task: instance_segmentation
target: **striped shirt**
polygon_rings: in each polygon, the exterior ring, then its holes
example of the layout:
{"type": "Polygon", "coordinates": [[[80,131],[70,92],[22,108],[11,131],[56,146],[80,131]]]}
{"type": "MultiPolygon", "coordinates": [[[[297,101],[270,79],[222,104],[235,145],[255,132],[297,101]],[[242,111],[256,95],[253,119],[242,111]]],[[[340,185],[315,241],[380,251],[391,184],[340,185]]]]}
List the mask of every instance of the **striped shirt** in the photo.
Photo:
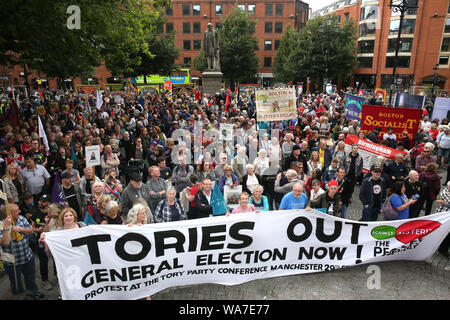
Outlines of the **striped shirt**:
{"type": "MultiPolygon", "coordinates": [[[[2,246],[2,250],[6,253],[14,254],[15,258],[15,262],[19,265],[27,263],[32,257],[33,253],[29,246],[29,236],[22,234],[23,239],[19,241],[15,241],[11,239],[11,244],[8,246],[2,246]]],[[[26,218],[20,215],[19,215],[18,219],[15,224],[16,226],[26,228],[31,228],[31,226],[28,222],[26,218]]],[[[3,236],[3,232],[10,232],[8,231],[0,231],[0,238],[4,237],[3,236]]],[[[12,264],[11,262],[3,261],[4,264],[12,264]]]]}

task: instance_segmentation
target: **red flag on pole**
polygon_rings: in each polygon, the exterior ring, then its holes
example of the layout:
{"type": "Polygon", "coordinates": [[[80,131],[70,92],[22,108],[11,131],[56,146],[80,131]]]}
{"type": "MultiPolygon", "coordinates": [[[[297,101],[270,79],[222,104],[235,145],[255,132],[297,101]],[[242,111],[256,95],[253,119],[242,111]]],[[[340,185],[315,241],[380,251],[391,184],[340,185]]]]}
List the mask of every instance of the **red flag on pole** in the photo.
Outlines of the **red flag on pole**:
{"type": "Polygon", "coordinates": [[[227,108],[230,103],[230,96],[229,98],[230,89],[228,88],[226,97],[225,108],[225,112],[227,112],[227,108]]]}

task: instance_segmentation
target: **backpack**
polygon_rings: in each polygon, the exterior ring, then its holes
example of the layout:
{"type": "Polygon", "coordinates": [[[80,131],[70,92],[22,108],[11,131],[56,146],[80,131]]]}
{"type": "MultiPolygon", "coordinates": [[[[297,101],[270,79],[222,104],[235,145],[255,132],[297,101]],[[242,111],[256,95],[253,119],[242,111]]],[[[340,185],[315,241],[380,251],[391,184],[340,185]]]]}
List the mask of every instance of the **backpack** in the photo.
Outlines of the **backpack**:
{"type": "Polygon", "coordinates": [[[385,220],[395,220],[398,216],[398,212],[394,207],[391,202],[391,201],[393,194],[386,199],[381,208],[381,211],[380,211],[383,215],[385,220]]]}

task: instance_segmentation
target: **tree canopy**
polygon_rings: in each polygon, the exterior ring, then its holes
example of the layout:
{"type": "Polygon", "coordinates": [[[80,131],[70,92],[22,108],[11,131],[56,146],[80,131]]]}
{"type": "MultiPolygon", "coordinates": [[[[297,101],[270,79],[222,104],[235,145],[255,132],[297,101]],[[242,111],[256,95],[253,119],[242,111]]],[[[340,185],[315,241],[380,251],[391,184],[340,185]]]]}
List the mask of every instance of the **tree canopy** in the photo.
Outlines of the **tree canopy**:
{"type": "Polygon", "coordinates": [[[292,81],[297,82],[303,81],[308,77],[318,82],[322,81],[326,73],[325,69],[328,67],[328,79],[342,79],[349,76],[357,63],[356,54],[356,47],[357,33],[355,23],[351,20],[346,21],[340,29],[337,16],[333,16],[329,27],[326,23],[326,17],[319,17],[308,21],[307,25],[298,32],[290,27],[287,28],[284,34],[274,61],[274,74],[277,80],[284,82],[292,81]]]}
{"type": "Polygon", "coordinates": [[[141,52],[151,57],[151,51],[147,42],[149,35],[155,34],[161,13],[160,8],[168,4],[167,0],[57,0],[22,0],[20,1],[5,1],[2,8],[3,14],[2,27],[0,31],[0,63],[12,66],[19,64],[26,65],[31,69],[44,73],[49,77],[85,76],[91,74],[96,67],[104,63],[114,76],[133,72],[133,68],[142,62],[141,52]],[[79,14],[80,28],[71,29],[67,26],[72,13],[66,9],[73,4],[79,7],[79,14]]]}

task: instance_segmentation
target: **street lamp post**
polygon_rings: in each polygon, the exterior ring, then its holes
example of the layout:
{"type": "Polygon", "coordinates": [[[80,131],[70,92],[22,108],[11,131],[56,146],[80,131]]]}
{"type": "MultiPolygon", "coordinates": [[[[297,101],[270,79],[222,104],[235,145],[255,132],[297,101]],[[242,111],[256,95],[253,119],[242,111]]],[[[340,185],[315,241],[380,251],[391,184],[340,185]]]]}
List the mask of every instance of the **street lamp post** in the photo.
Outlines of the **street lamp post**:
{"type": "Polygon", "coordinates": [[[437,72],[439,68],[439,64],[435,64],[437,65],[433,68],[434,74],[434,78],[433,82],[432,91],[431,99],[434,101],[435,92],[435,88],[437,83],[437,72]]]}
{"type": "Polygon", "coordinates": [[[396,84],[395,79],[397,69],[399,49],[400,47],[402,29],[404,17],[406,13],[412,13],[419,6],[409,4],[412,0],[402,0],[398,1],[390,0],[389,6],[394,13],[400,13],[400,19],[396,45],[393,70],[392,77],[392,83],[390,92],[390,96],[389,101],[392,106],[392,96],[393,90],[396,84]]]}
{"type": "MultiPolygon", "coordinates": [[[[329,16],[325,19],[326,25],[325,27],[322,23],[319,27],[319,31],[322,37],[325,41],[327,45],[325,49],[325,59],[326,57],[325,71],[323,85],[323,91],[325,94],[326,90],[326,85],[328,81],[329,62],[329,58],[330,38],[331,33],[330,32],[330,28],[333,21],[332,17],[330,16],[329,16]]],[[[339,28],[336,24],[331,30],[335,33],[338,32],[339,28]]]]}

